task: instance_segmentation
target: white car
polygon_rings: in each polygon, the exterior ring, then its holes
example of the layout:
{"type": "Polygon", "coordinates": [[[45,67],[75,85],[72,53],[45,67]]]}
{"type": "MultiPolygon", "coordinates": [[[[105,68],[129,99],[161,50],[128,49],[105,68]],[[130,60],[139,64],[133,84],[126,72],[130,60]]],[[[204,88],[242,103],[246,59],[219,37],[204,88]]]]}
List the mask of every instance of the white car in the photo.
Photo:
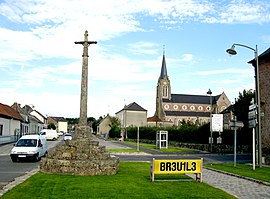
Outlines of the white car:
{"type": "Polygon", "coordinates": [[[64,141],[68,140],[72,140],[72,135],[68,133],[64,135],[64,141]]]}
{"type": "Polygon", "coordinates": [[[42,156],[46,156],[47,154],[48,147],[47,142],[45,136],[37,135],[25,135],[20,138],[14,146],[11,151],[10,156],[13,162],[16,162],[20,160],[27,159],[33,159],[36,161],[40,160],[42,156]]]}

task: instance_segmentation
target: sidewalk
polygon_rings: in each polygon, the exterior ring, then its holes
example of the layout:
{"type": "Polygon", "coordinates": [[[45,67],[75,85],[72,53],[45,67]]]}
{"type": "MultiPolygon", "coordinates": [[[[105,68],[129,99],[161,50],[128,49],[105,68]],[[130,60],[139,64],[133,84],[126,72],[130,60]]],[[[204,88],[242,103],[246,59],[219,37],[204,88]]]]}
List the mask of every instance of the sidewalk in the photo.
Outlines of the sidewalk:
{"type": "MultiPolygon", "coordinates": [[[[241,178],[214,171],[204,168],[203,170],[203,174],[202,178],[203,182],[222,190],[238,198],[243,199],[269,199],[270,197],[270,186],[265,185],[241,178]]],[[[190,177],[195,178],[195,176],[193,175],[189,175],[190,177]]]]}

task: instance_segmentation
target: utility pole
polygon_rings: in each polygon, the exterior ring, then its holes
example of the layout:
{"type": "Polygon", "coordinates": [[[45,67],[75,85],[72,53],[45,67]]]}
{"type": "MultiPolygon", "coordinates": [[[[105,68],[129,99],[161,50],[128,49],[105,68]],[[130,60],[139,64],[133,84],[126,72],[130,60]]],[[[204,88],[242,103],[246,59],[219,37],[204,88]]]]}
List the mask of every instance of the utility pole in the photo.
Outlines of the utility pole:
{"type": "Polygon", "coordinates": [[[81,88],[80,109],[80,116],[79,125],[82,126],[87,126],[87,104],[88,86],[88,46],[91,44],[97,44],[97,42],[95,41],[88,41],[88,32],[86,29],[84,36],[84,41],[74,42],[76,44],[82,44],[83,46],[83,53],[82,58],[83,56],[82,65],[82,69],[81,88]]]}

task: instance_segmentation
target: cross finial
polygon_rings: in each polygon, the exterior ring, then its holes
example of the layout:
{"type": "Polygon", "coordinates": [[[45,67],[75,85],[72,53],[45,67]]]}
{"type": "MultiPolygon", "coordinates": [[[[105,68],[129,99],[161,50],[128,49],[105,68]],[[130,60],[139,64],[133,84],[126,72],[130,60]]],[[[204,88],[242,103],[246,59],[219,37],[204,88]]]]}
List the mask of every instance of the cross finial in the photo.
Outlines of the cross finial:
{"type": "Polygon", "coordinates": [[[163,55],[165,55],[165,45],[163,45],[163,55]]]}

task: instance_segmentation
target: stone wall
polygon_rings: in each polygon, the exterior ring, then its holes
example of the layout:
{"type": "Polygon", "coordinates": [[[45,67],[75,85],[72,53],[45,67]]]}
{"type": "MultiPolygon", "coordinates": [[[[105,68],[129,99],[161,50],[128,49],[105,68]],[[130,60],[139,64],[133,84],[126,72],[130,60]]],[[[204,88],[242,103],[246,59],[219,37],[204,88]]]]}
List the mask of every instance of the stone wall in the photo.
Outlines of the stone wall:
{"type": "Polygon", "coordinates": [[[65,144],[57,147],[55,151],[49,152],[47,157],[42,159],[40,166],[40,172],[51,173],[67,174],[87,176],[100,175],[112,175],[116,174],[118,170],[119,160],[117,157],[111,155],[105,151],[105,146],[99,146],[99,142],[94,140],[90,132],[90,128],[86,127],[78,127],[72,140],[65,141],[65,144]]]}

